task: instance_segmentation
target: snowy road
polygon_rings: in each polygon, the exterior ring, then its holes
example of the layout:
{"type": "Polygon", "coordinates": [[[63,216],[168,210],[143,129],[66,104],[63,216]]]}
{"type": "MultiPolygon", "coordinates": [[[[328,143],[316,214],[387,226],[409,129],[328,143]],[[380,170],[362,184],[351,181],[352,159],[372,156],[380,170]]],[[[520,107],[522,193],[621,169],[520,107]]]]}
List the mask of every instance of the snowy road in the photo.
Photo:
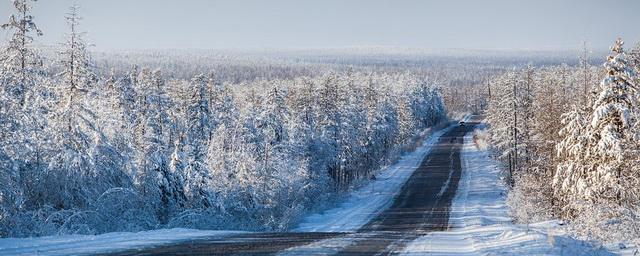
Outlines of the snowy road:
{"type": "Polygon", "coordinates": [[[469,123],[465,126],[454,126],[435,137],[425,156],[411,172],[409,177],[395,197],[391,204],[380,208],[378,212],[374,212],[359,229],[352,231],[333,230],[329,232],[252,233],[242,234],[216,239],[204,239],[144,249],[127,251],[118,254],[127,255],[133,254],[140,255],[170,254],[175,255],[210,255],[214,254],[259,255],[277,254],[288,255],[330,254],[347,255],[385,255],[402,251],[406,244],[421,236],[433,231],[447,230],[449,226],[449,215],[451,204],[456,192],[461,173],[460,153],[465,135],[474,129],[476,123],[469,123]]]}

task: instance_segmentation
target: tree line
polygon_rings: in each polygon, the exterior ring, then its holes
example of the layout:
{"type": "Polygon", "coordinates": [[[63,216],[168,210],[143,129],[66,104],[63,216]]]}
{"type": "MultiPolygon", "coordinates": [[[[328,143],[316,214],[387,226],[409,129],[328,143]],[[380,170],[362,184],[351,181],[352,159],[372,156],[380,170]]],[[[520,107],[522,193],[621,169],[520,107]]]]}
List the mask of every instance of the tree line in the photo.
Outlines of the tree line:
{"type": "Polygon", "coordinates": [[[555,217],[568,220],[576,233],[586,237],[608,240],[632,239],[640,234],[638,218],[640,201],[640,172],[637,163],[640,158],[638,140],[639,132],[638,86],[640,82],[636,73],[640,70],[640,44],[628,53],[623,48],[623,40],[617,39],[611,48],[611,52],[601,67],[592,66],[586,60],[589,52],[585,49],[578,65],[573,66],[563,65],[539,68],[528,67],[521,70],[512,70],[492,79],[487,119],[491,129],[493,144],[504,164],[507,178],[513,187],[508,199],[515,217],[524,222],[545,220],[555,217]]]}

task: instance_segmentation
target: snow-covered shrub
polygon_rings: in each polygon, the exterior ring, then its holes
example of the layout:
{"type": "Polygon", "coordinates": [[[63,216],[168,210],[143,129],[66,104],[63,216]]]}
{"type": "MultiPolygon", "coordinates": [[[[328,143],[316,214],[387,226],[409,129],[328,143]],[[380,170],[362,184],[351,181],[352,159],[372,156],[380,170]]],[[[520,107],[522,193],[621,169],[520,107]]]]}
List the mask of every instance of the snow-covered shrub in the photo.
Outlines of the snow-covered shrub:
{"type": "Polygon", "coordinates": [[[8,236],[11,237],[35,236],[52,235],[57,234],[57,229],[62,223],[62,219],[58,222],[52,222],[53,218],[49,220],[49,216],[57,211],[49,205],[45,205],[35,210],[15,212],[10,218],[11,224],[8,236]]]}
{"type": "Polygon", "coordinates": [[[77,213],[76,211],[72,210],[56,210],[51,207],[50,206],[46,212],[46,220],[45,218],[44,223],[40,232],[41,235],[50,235],[65,234],[62,232],[62,228],[70,217],[77,213]]]}
{"type": "Polygon", "coordinates": [[[174,217],[166,224],[166,228],[181,228],[204,229],[220,229],[229,227],[229,221],[230,217],[228,214],[222,213],[218,211],[210,209],[190,209],[184,211],[180,213],[174,217]]]}
{"type": "Polygon", "coordinates": [[[475,129],[473,135],[473,139],[474,143],[478,149],[483,150],[487,150],[490,146],[490,133],[485,129],[475,129]]]}
{"type": "Polygon", "coordinates": [[[22,187],[14,179],[14,177],[18,176],[13,173],[11,162],[9,158],[0,151],[0,225],[0,237],[6,237],[11,233],[13,228],[15,228],[14,217],[19,211],[19,207],[21,206],[23,198],[22,191],[22,187]]]}
{"type": "Polygon", "coordinates": [[[97,212],[93,211],[76,211],[70,216],[64,220],[64,224],[58,229],[58,234],[73,234],[94,235],[102,232],[98,229],[102,223],[102,219],[97,212]]]}
{"type": "Polygon", "coordinates": [[[135,190],[128,188],[116,187],[106,191],[93,203],[92,207],[100,221],[95,228],[100,232],[129,231],[139,231],[154,228],[158,225],[156,217],[152,214],[152,210],[145,198],[141,197],[135,190]]]}
{"type": "Polygon", "coordinates": [[[570,228],[577,234],[582,237],[589,239],[597,239],[605,242],[628,241],[640,243],[640,213],[638,206],[626,207],[622,207],[603,200],[596,202],[573,202],[572,208],[576,217],[570,220],[570,228]]]}
{"type": "Polygon", "coordinates": [[[535,172],[523,173],[514,177],[514,185],[507,195],[507,202],[510,213],[516,222],[523,223],[530,223],[548,220],[553,217],[552,198],[552,193],[551,186],[548,182],[549,178],[544,176],[546,174],[535,172]]]}

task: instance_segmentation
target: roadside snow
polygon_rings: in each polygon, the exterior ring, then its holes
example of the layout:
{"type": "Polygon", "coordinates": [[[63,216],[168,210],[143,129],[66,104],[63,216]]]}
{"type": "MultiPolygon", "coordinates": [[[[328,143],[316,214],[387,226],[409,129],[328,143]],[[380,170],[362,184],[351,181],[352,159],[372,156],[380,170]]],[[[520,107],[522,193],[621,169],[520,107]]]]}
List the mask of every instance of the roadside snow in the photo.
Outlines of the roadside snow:
{"type": "Polygon", "coordinates": [[[276,254],[278,256],[288,256],[311,255],[335,255],[341,252],[345,248],[349,246],[353,245],[361,241],[375,239],[375,233],[350,233],[343,235],[334,238],[326,239],[300,246],[289,248],[276,254]]]}
{"type": "Polygon", "coordinates": [[[396,194],[400,192],[402,186],[416,169],[418,168],[422,160],[430,151],[433,144],[437,142],[438,138],[452,128],[453,125],[432,134],[421,146],[414,151],[404,156],[396,163],[379,172],[376,176],[376,180],[350,193],[349,197],[336,208],[308,216],[301,221],[292,231],[305,232],[352,232],[363,226],[378,213],[382,211],[390,206],[396,194]]]}
{"type": "Polygon", "coordinates": [[[208,231],[176,228],[137,232],[117,232],[98,235],[68,235],[30,238],[8,238],[0,239],[0,255],[92,255],[103,253],[114,252],[145,247],[149,247],[189,240],[208,238],[220,238],[245,232],[233,231],[208,231]]]}
{"type": "Polygon", "coordinates": [[[490,158],[487,150],[481,150],[476,147],[473,141],[473,132],[465,135],[463,151],[461,155],[462,167],[462,174],[456,195],[452,203],[450,222],[451,230],[443,232],[434,232],[417,239],[408,244],[403,253],[405,255],[503,255],[513,255],[517,254],[532,255],[608,255],[612,253],[602,248],[595,248],[588,243],[574,239],[568,236],[561,225],[556,221],[551,221],[525,225],[513,224],[508,214],[508,209],[505,201],[507,190],[506,186],[500,180],[500,172],[497,162],[490,158]]]}

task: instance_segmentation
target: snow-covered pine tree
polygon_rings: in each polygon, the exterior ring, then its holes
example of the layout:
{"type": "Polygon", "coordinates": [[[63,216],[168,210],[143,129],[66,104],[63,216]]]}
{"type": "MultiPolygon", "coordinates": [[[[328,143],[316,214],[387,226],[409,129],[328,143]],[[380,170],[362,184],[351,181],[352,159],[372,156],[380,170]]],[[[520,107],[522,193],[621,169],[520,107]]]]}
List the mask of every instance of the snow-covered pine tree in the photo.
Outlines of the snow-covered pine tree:
{"type": "Polygon", "coordinates": [[[295,90],[291,90],[291,95],[290,104],[292,107],[291,114],[291,138],[297,138],[292,142],[291,151],[306,172],[309,177],[299,177],[305,180],[300,184],[304,189],[301,195],[309,197],[304,202],[311,203],[316,199],[322,196],[322,192],[328,187],[330,180],[326,169],[327,165],[327,160],[322,153],[324,146],[323,141],[319,139],[317,116],[319,115],[318,102],[318,94],[316,84],[308,78],[304,78],[296,82],[300,86],[295,90]]]}
{"type": "MultiPolygon", "coordinates": [[[[120,89],[122,81],[117,78],[114,70],[112,69],[109,75],[104,82],[104,90],[98,92],[104,100],[99,102],[100,106],[107,111],[112,112],[110,115],[100,116],[102,118],[100,126],[105,127],[109,136],[116,136],[118,129],[124,129],[125,116],[120,99],[121,93],[120,89]]],[[[122,130],[119,131],[122,133],[122,130]]]]}
{"type": "Polygon", "coordinates": [[[213,92],[211,98],[212,106],[211,106],[213,114],[212,115],[213,122],[213,126],[220,125],[224,124],[227,128],[232,129],[237,124],[238,114],[238,109],[236,105],[234,93],[231,87],[228,83],[224,83],[220,84],[216,82],[213,76],[210,76],[209,81],[209,86],[213,92]]]}
{"type": "Polygon", "coordinates": [[[124,157],[126,166],[125,169],[131,176],[132,174],[131,160],[133,159],[133,130],[134,128],[131,117],[131,108],[135,107],[133,101],[129,103],[126,98],[132,89],[127,78],[118,78],[113,69],[110,75],[104,83],[103,89],[97,92],[99,100],[96,104],[103,114],[97,115],[100,120],[98,125],[103,132],[107,137],[111,138],[111,142],[117,151],[124,157]]]}
{"type": "Polygon", "coordinates": [[[14,112],[17,107],[24,107],[28,92],[36,81],[36,76],[41,75],[42,60],[38,53],[32,46],[33,40],[33,36],[41,36],[42,32],[38,28],[31,13],[31,7],[30,2],[36,0],[14,0],[13,3],[16,13],[10,15],[8,22],[0,25],[2,29],[13,31],[13,34],[7,45],[3,50],[2,63],[2,68],[0,71],[0,77],[2,84],[3,95],[6,96],[6,103],[3,99],[4,104],[10,104],[6,107],[13,107],[14,112]]]}
{"type": "Polygon", "coordinates": [[[377,159],[379,159],[371,169],[376,170],[381,166],[390,164],[394,157],[392,155],[395,144],[393,144],[397,135],[398,128],[397,103],[397,97],[394,91],[391,87],[392,85],[390,81],[384,78],[382,80],[384,84],[380,89],[380,94],[378,110],[379,112],[376,125],[377,131],[376,131],[378,139],[377,143],[378,151],[377,159]]]}
{"type": "MultiPolygon", "coordinates": [[[[374,134],[371,128],[367,133],[367,117],[368,113],[366,105],[366,85],[362,86],[358,78],[359,74],[355,73],[351,67],[338,81],[339,108],[341,117],[340,146],[338,157],[341,160],[339,165],[341,169],[338,181],[338,185],[347,185],[350,181],[367,176],[369,171],[374,168],[370,168],[371,164],[375,162],[365,156],[369,155],[366,151],[371,150],[374,143],[370,143],[370,135],[374,134]]],[[[373,96],[374,92],[370,92],[370,96],[373,96]]]]}
{"type": "Polygon", "coordinates": [[[60,193],[42,193],[51,197],[44,200],[63,208],[82,207],[87,206],[90,200],[97,197],[102,191],[91,191],[95,187],[83,186],[84,178],[95,177],[95,167],[91,152],[94,148],[96,140],[100,135],[95,125],[94,114],[87,106],[87,98],[93,82],[89,58],[85,44],[82,38],[83,33],[77,31],[80,19],[77,6],[72,6],[66,17],[70,30],[67,40],[60,54],[60,63],[62,71],[59,75],[60,79],[54,89],[57,105],[51,112],[50,133],[54,157],[48,168],[52,171],[46,179],[47,185],[44,189],[51,189],[57,186],[60,193]]]}
{"type": "Polygon", "coordinates": [[[579,58],[580,70],[579,78],[578,79],[579,83],[582,88],[581,95],[582,100],[580,105],[586,108],[590,107],[591,103],[591,92],[593,89],[594,85],[592,84],[593,76],[592,66],[589,63],[589,55],[590,51],[587,47],[587,43],[585,40],[583,43],[582,54],[579,58]]]}
{"type": "MultiPolygon", "coordinates": [[[[185,145],[183,151],[185,155],[184,168],[184,174],[186,178],[186,187],[185,191],[189,203],[189,207],[196,208],[209,208],[213,203],[209,201],[212,195],[209,194],[212,178],[207,167],[207,156],[211,142],[210,140],[215,128],[214,125],[216,118],[212,115],[211,102],[210,83],[204,75],[199,75],[194,78],[189,86],[189,102],[187,106],[186,115],[187,130],[185,138],[185,145]]],[[[224,156],[224,152],[217,152],[216,156],[224,156]]]]}
{"type": "MultiPolygon", "coordinates": [[[[636,74],[640,73],[640,42],[638,42],[636,46],[631,52],[629,57],[630,63],[635,69],[636,74]]],[[[640,84],[640,76],[636,76],[636,85],[640,84]]]]}
{"type": "Polygon", "coordinates": [[[275,84],[267,93],[261,115],[259,127],[263,130],[264,135],[263,148],[263,153],[262,157],[264,170],[267,177],[274,175],[280,171],[278,167],[283,167],[282,162],[287,160],[285,156],[289,153],[289,143],[288,124],[289,112],[284,102],[285,92],[275,84]]]}
{"type": "Polygon", "coordinates": [[[487,119],[492,127],[492,140],[494,145],[501,154],[501,159],[505,160],[509,158],[509,155],[514,155],[514,138],[513,134],[514,128],[514,114],[513,110],[514,100],[513,93],[514,83],[516,83],[517,75],[515,71],[510,71],[505,74],[495,79],[492,83],[494,92],[490,102],[487,119]]]}
{"type": "Polygon", "coordinates": [[[70,30],[67,41],[63,46],[60,63],[62,71],[53,92],[57,107],[51,109],[47,133],[51,146],[51,157],[43,184],[35,189],[41,198],[34,196],[32,200],[46,204],[51,204],[58,208],[65,209],[84,209],[90,205],[104,192],[113,187],[125,187],[130,186],[129,177],[123,172],[124,160],[116,148],[112,147],[99,124],[97,115],[92,107],[96,105],[97,100],[90,95],[97,95],[94,89],[96,82],[90,64],[89,55],[82,37],[82,33],[77,30],[79,24],[78,7],[73,5],[66,17],[70,30]]]}
{"type": "Polygon", "coordinates": [[[192,84],[188,87],[192,89],[186,115],[188,118],[188,133],[189,143],[193,149],[194,156],[197,161],[203,160],[206,153],[207,144],[212,128],[212,118],[209,104],[211,95],[208,94],[208,84],[204,75],[198,75],[192,80],[192,84]]]}
{"type": "Polygon", "coordinates": [[[379,134],[384,121],[381,111],[383,110],[379,106],[379,95],[378,86],[374,81],[373,77],[369,76],[365,83],[363,91],[364,96],[363,105],[363,110],[365,114],[364,136],[362,144],[365,151],[365,167],[362,169],[371,169],[379,167],[382,147],[382,134],[379,134]]]}
{"type": "Polygon", "coordinates": [[[629,54],[629,64],[636,68],[636,70],[637,72],[639,68],[640,70],[640,42],[638,42],[635,47],[629,54]]]}
{"type": "Polygon", "coordinates": [[[61,65],[63,69],[60,75],[64,80],[68,87],[68,100],[73,101],[76,96],[81,93],[85,93],[89,91],[95,76],[91,70],[92,64],[87,49],[88,46],[85,42],[83,38],[86,33],[78,30],[79,23],[83,19],[78,15],[79,5],[74,5],[69,8],[69,11],[65,17],[69,28],[66,41],[63,49],[60,53],[61,57],[61,65]]]}
{"type": "Polygon", "coordinates": [[[558,162],[552,185],[554,192],[554,197],[559,203],[561,212],[566,218],[572,215],[571,207],[566,206],[579,200],[580,192],[585,190],[587,185],[585,182],[585,167],[583,163],[587,144],[587,138],[585,134],[588,123],[581,109],[576,106],[572,111],[563,114],[562,124],[565,126],[560,130],[559,135],[564,137],[556,146],[558,162]]]}
{"type": "Polygon", "coordinates": [[[21,167],[18,160],[25,159],[26,149],[24,141],[27,136],[28,125],[25,121],[23,107],[27,90],[31,90],[36,82],[35,77],[40,71],[40,57],[31,45],[34,35],[38,36],[42,34],[36,25],[30,12],[31,8],[28,1],[13,1],[14,12],[6,23],[0,25],[3,30],[13,33],[8,42],[0,51],[0,181],[3,185],[0,189],[0,236],[10,234],[15,228],[12,218],[17,214],[17,210],[22,208],[25,201],[21,184],[23,182],[22,171],[16,168],[21,167]]]}
{"type": "Polygon", "coordinates": [[[344,170],[344,166],[340,158],[342,146],[340,140],[342,119],[340,105],[340,100],[343,96],[340,93],[336,74],[331,73],[324,78],[319,89],[319,107],[322,111],[319,112],[319,127],[321,139],[327,143],[324,149],[323,155],[328,159],[328,171],[331,176],[339,186],[342,182],[343,174],[344,170]]]}
{"type": "Polygon", "coordinates": [[[293,94],[291,101],[292,109],[291,113],[292,123],[292,137],[299,138],[296,144],[292,145],[294,152],[300,153],[299,157],[308,160],[308,169],[313,173],[318,173],[326,164],[322,163],[322,157],[319,150],[319,142],[317,132],[317,91],[314,83],[307,78],[299,82],[301,85],[298,91],[293,94]]]}
{"type": "MultiPolygon", "coordinates": [[[[62,68],[60,85],[56,89],[60,102],[56,112],[58,122],[64,123],[68,133],[81,133],[88,132],[79,130],[84,122],[82,121],[93,122],[89,119],[94,115],[90,113],[84,113],[89,110],[84,106],[87,95],[90,91],[94,81],[94,76],[91,70],[91,64],[86,44],[83,39],[84,32],[78,32],[78,26],[81,19],[78,15],[78,6],[74,5],[69,8],[69,12],[65,18],[69,27],[70,31],[67,36],[67,40],[63,46],[63,50],[60,53],[60,63],[62,68]]],[[[93,128],[93,123],[88,124],[88,127],[93,128]]]]}
{"type": "MultiPolygon", "coordinates": [[[[557,132],[562,128],[561,115],[567,109],[563,107],[567,98],[562,97],[563,85],[560,78],[556,76],[557,72],[555,67],[540,70],[537,73],[534,79],[535,87],[533,91],[534,97],[532,108],[533,112],[533,119],[528,121],[530,126],[529,136],[527,145],[527,151],[531,160],[528,167],[538,171],[542,178],[547,180],[546,184],[552,179],[556,164],[555,148],[561,137],[557,132]]],[[[579,97],[580,90],[577,91],[576,97],[579,97]]]]}
{"type": "Polygon", "coordinates": [[[142,96],[142,110],[140,116],[141,123],[137,129],[137,135],[139,139],[136,158],[137,170],[135,177],[136,184],[140,187],[142,195],[149,200],[149,205],[155,209],[156,216],[161,223],[165,223],[178,211],[184,206],[184,191],[179,177],[175,177],[169,167],[170,159],[169,128],[170,122],[167,109],[171,104],[170,100],[165,93],[165,83],[160,71],[150,72],[144,68],[139,78],[139,85],[142,96]]]}
{"type": "Polygon", "coordinates": [[[517,121],[521,124],[520,134],[521,140],[518,144],[522,149],[518,155],[522,159],[521,168],[528,171],[536,169],[533,163],[534,153],[536,150],[537,143],[535,142],[534,119],[535,110],[534,109],[534,90],[536,89],[535,78],[536,72],[532,66],[528,65],[522,72],[522,76],[519,82],[520,89],[517,96],[519,99],[519,115],[521,115],[521,119],[517,121]]]}
{"type": "Polygon", "coordinates": [[[626,186],[626,182],[634,180],[637,175],[632,159],[638,159],[637,151],[638,147],[637,143],[638,135],[637,125],[638,119],[638,92],[635,83],[636,72],[629,66],[623,47],[622,39],[617,39],[611,49],[613,53],[607,58],[607,62],[604,64],[607,74],[600,84],[599,92],[593,104],[593,112],[588,130],[590,142],[588,146],[586,163],[588,170],[584,190],[579,192],[587,199],[594,200],[601,199],[623,205],[635,199],[635,189],[626,186]]]}
{"type": "MultiPolygon", "coordinates": [[[[412,112],[410,107],[409,96],[407,95],[401,95],[398,100],[397,112],[398,120],[398,133],[395,140],[397,144],[401,145],[405,143],[414,135],[415,131],[415,118],[412,112]]],[[[407,92],[402,92],[404,94],[407,92]]]]}
{"type": "MultiPolygon", "coordinates": [[[[42,58],[32,44],[35,36],[41,36],[42,32],[38,28],[34,21],[34,17],[31,12],[31,0],[14,0],[13,4],[14,10],[6,23],[0,25],[2,29],[12,33],[7,44],[0,50],[0,154],[6,154],[7,158],[16,160],[5,164],[16,170],[38,171],[38,165],[42,164],[43,153],[42,144],[42,130],[47,123],[43,113],[46,108],[42,95],[48,95],[46,86],[50,83],[44,77],[42,58]],[[25,167],[25,163],[33,166],[25,167]]],[[[12,174],[13,180],[26,179],[26,177],[19,178],[20,172],[12,174]]]]}

